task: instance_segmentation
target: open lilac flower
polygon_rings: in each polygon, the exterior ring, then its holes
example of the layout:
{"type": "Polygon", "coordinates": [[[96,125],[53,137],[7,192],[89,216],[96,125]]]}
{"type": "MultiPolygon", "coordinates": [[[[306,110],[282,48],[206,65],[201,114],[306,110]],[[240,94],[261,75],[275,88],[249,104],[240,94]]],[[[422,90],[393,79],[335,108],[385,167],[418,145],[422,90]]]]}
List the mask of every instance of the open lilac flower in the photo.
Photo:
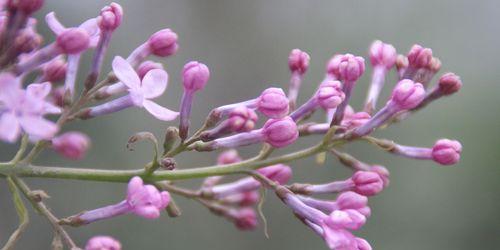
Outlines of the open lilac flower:
{"type": "Polygon", "coordinates": [[[60,109],[45,100],[51,89],[50,83],[34,84],[29,85],[26,90],[22,89],[20,81],[14,75],[7,73],[1,73],[0,78],[0,139],[12,143],[18,139],[22,131],[30,135],[34,139],[50,139],[58,132],[58,126],[54,123],[45,119],[43,115],[52,113],[53,114],[60,113],[60,109]]]}
{"type": "Polygon", "coordinates": [[[141,81],[137,73],[127,61],[118,55],[112,62],[113,70],[117,77],[128,89],[129,94],[111,101],[89,109],[84,111],[81,116],[83,118],[88,118],[111,113],[133,106],[146,108],[145,109],[159,120],[168,121],[173,120],[177,117],[179,113],[163,107],[150,100],[151,99],[158,97],[166,90],[168,83],[168,74],[163,69],[154,69],[148,72],[141,81]]]}

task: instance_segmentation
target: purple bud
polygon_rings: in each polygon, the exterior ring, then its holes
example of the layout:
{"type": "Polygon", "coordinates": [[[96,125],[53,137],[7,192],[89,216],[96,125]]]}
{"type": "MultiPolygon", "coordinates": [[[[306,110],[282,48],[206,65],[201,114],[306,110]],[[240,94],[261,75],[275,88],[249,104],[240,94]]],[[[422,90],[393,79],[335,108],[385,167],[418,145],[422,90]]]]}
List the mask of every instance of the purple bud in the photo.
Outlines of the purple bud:
{"type": "Polygon", "coordinates": [[[366,171],[357,171],[351,178],[355,186],[354,191],[362,195],[368,196],[372,196],[377,194],[383,190],[384,185],[381,177],[377,173],[366,171]]]}
{"type": "Polygon", "coordinates": [[[115,239],[111,237],[107,236],[94,236],[88,241],[85,247],[85,250],[121,250],[121,243],[115,239]]]}
{"type": "Polygon", "coordinates": [[[366,112],[358,112],[348,116],[344,114],[344,118],[341,123],[342,126],[349,130],[352,129],[359,127],[365,124],[366,123],[371,119],[371,115],[366,112]]]}
{"type": "Polygon", "coordinates": [[[432,52],[432,50],[428,48],[424,48],[418,44],[414,44],[408,53],[407,57],[408,59],[409,66],[413,67],[414,68],[421,68],[428,67],[428,66],[431,61],[433,57],[432,52]]]}
{"type": "Polygon", "coordinates": [[[288,63],[290,71],[295,72],[297,72],[302,75],[303,74],[308,70],[310,60],[310,56],[305,52],[304,52],[299,49],[293,49],[290,54],[288,59],[288,63]]]}
{"type": "Polygon", "coordinates": [[[462,86],[462,83],[459,76],[458,76],[453,73],[446,73],[440,77],[438,84],[439,92],[445,95],[450,95],[454,93],[459,91],[462,86]]]}
{"type": "Polygon", "coordinates": [[[217,159],[217,164],[223,165],[228,164],[239,162],[242,160],[239,155],[237,150],[233,149],[230,149],[225,151],[220,154],[219,155],[217,159]]]}
{"type": "Polygon", "coordinates": [[[257,172],[278,183],[282,185],[288,182],[290,179],[292,175],[292,170],[289,166],[282,164],[276,164],[278,165],[274,165],[257,170],[257,172]]]}
{"type": "Polygon", "coordinates": [[[290,117],[286,117],[281,119],[271,119],[266,122],[263,128],[263,132],[265,137],[265,141],[270,144],[274,147],[279,148],[285,147],[295,142],[299,135],[296,123],[290,117]]]}
{"type": "Polygon", "coordinates": [[[160,57],[164,57],[172,55],[178,50],[178,42],[177,44],[178,37],[176,33],[169,29],[164,29],[155,33],[149,38],[148,43],[151,53],[155,55],[160,57]]]}
{"type": "Polygon", "coordinates": [[[384,184],[384,188],[388,186],[389,186],[390,182],[389,176],[390,178],[390,172],[385,167],[378,165],[373,165],[375,166],[371,166],[370,171],[377,173],[381,178],[384,184]]]}
{"type": "Polygon", "coordinates": [[[137,69],[137,73],[142,81],[143,77],[150,71],[154,69],[164,69],[162,64],[151,61],[143,61],[145,62],[141,63],[137,69]]]}
{"type": "Polygon", "coordinates": [[[337,78],[344,81],[353,82],[358,80],[364,72],[365,68],[364,59],[361,57],[350,54],[343,55],[339,55],[335,56],[331,60],[328,67],[328,71],[333,73],[337,78]]]}
{"type": "Polygon", "coordinates": [[[228,125],[231,131],[236,132],[246,132],[251,130],[254,129],[256,123],[258,119],[257,115],[253,110],[243,106],[240,106],[231,111],[229,115],[228,121],[228,125]]]}
{"type": "Polygon", "coordinates": [[[351,191],[347,191],[349,192],[344,192],[339,195],[336,200],[336,204],[337,204],[339,210],[352,209],[362,208],[367,206],[368,204],[368,199],[367,197],[351,191]]]}
{"type": "Polygon", "coordinates": [[[57,82],[63,80],[65,77],[67,69],[67,64],[65,60],[60,57],[57,57],[49,62],[43,66],[42,71],[43,71],[42,76],[45,81],[53,82],[57,82]]]}
{"type": "Polygon", "coordinates": [[[418,105],[424,99],[425,95],[425,90],[422,84],[413,82],[413,81],[408,79],[404,79],[399,82],[393,90],[390,102],[396,105],[399,109],[404,110],[412,109],[418,105]]]}
{"type": "Polygon", "coordinates": [[[79,28],[68,28],[58,35],[56,40],[57,46],[61,49],[63,53],[68,54],[77,54],[82,52],[88,48],[90,43],[90,38],[88,32],[83,29],[79,28]]]}
{"type": "Polygon", "coordinates": [[[371,64],[375,67],[377,66],[381,66],[388,70],[393,67],[396,62],[397,55],[396,50],[391,44],[386,44],[379,40],[373,42],[371,46],[369,51],[371,64]]]}
{"type": "Polygon", "coordinates": [[[29,15],[39,10],[43,6],[44,2],[44,0],[9,0],[8,3],[8,8],[10,9],[17,10],[21,11],[27,15],[29,15]]]}
{"type": "Polygon", "coordinates": [[[112,31],[119,27],[122,22],[123,15],[123,11],[122,7],[118,4],[113,2],[109,6],[105,6],[101,11],[100,15],[97,20],[99,28],[102,30],[108,31],[112,31]]]}
{"type": "Polygon", "coordinates": [[[208,81],[210,74],[208,67],[204,64],[196,61],[191,61],[184,66],[182,73],[182,77],[183,85],[186,90],[195,91],[203,89],[208,81]]]}
{"type": "Polygon", "coordinates": [[[82,133],[78,132],[67,132],[63,134],[52,139],[52,145],[53,149],[63,156],[69,159],[78,160],[82,159],[85,155],[90,146],[90,138],[86,135],[82,133]]]}
{"type": "Polygon", "coordinates": [[[43,38],[37,33],[32,29],[28,28],[27,28],[20,31],[15,38],[13,46],[18,53],[29,53],[33,51],[39,47],[42,43],[43,42],[43,38]]]}
{"type": "Polygon", "coordinates": [[[432,157],[434,161],[440,164],[445,165],[451,165],[455,164],[459,162],[462,150],[462,146],[461,143],[455,140],[443,139],[439,139],[435,144],[432,149],[432,157]]]}
{"type": "Polygon", "coordinates": [[[269,88],[264,90],[258,98],[257,107],[258,110],[268,117],[276,119],[285,117],[289,111],[289,101],[282,89],[278,88],[269,88]]]}
{"type": "Polygon", "coordinates": [[[157,188],[151,185],[144,185],[142,179],[136,176],[131,179],[128,185],[127,194],[127,203],[130,207],[130,211],[142,217],[150,219],[157,219],[160,215],[160,211],[166,207],[170,201],[170,194],[165,191],[160,192],[157,188]]]}
{"type": "Polygon", "coordinates": [[[345,94],[342,90],[342,84],[338,81],[326,81],[321,84],[317,92],[316,96],[318,103],[322,108],[326,110],[328,109],[332,109],[336,108],[339,104],[343,102],[345,98],[345,94]]]}
{"type": "Polygon", "coordinates": [[[234,212],[230,215],[234,221],[235,226],[240,230],[254,230],[257,226],[258,225],[257,216],[253,208],[244,208],[243,209],[233,210],[234,212]]]}

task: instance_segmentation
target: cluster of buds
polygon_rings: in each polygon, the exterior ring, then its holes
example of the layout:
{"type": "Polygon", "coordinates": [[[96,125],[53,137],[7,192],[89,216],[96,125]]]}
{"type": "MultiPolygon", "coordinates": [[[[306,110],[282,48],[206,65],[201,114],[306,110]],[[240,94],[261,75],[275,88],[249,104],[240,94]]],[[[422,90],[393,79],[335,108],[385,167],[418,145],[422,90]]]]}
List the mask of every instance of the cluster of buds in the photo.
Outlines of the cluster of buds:
{"type": "MultiPolygon", "coordinates": [[[[261,198],[259,191],[265,188],[272,189],[280,200],[306,225],[323,238],[330,249],[345,250],[367,250],[372,248],[367,241],[352,234],[364,225],[372,213],[367,198],[381,193],[389,184],[389,171],[383,166],[363,162],[348,154],[337,150],[336,146],[358,140],[365,140],[393,154],[413,159],[431,160],[444,166],[459,163],[463,146],[456,140],[440,139],[430,148],[400,145],[395,142],[370,136],[378,129],[402,120],[436,100],[457,93],[462,86],[461,78],[453,73],[444,73],[432,87],[432,80],[441,68],[441,62],[430,49],[415,44],[406,55],[398,55],[394,46],[377,40],[369,48],[369,60],[373,70],[366,100],[362,109],[357,112],[349,104],[355,88],[365,71],[365,58],[349,54],[336,54],[327,62],[324,79],[313,88],[317,90],[302,104],[297,103],[301,85],[309,68],[311,57],[300,49],[292,49],[287,60],[291,75],[287,93],[279,87],[267,87],[255,98],[213,108],[199,130],[190,134],[190,120],[196,93],[204,90],[210,78],[209,66],[197,61],[189,61],[180,72],[183,92],[177,112],[152,101],[164,95],[169,82],[169,76],[163,64],[152,60],[174,56],[179,48],[178,35],[168,27],[156,32],[126,56],[114,55],[111,59],[112,72],[104,76],[101,71],[113,34],[122,24],[124,12],[120,4],[112,3],[100,10],[97,15],[74,27],[65,27],[52,12],[45,16],[46,23],[55,36],[55,40],[44,45],[36,29],[37,21],[32,16],[43,4],[43,0],[10,0],[1,2],[0,24],[0,140],[12,144],[22,139],[18,154],[9,162],[0,162],[0,177],[15,176],[14,168],[19,163],[23,164],[22,172],[30,176],[78,179],[128,182],[126,198],[118,203],[83,212],[58,221],[54,227],[65,225],[79,226],[131,213],[149,219],[159,218],[164,209],[170,214],[177,214],[170,194],[178,194],[196,200],[216,214],[225,218],[242,230],[256,229],[258,222],[255,206],[261,198]],[[148,139],[155,147],[153,160],[137,171],[81,170],[60,168],[36,170],[37,166],[30,164],[45,147],[49,147],[65,158],[76,160],[84,158],[91,144],[90,137],[78,131],[63,132],[63,126],[70,122],[96,118],[133,108],[143,108],[155,118],[163,122],[179,119],[178,126],[167,129],[162,155],[158,149],[158,141],[152,133],[143,132],[133,140],[148,139]],[[328,151],[354,172],[349,178],[321,183],[288,183],[292,175],[291,167],[282,163],[328,151]],[[176,168],[175,157],[185,151],[214,151],[224,149],[219,156],[216,166],[185,170],[176,168]],[[275,148],[285,148],[293,144],[303,135],[323,134],[322,142],[315,147],[266,160],[275,148]],[[392,94],[381,108],[376,105],[392,69],[397,71],[398,79],[393,80],[392,94]],[[175,177],[179,179],[206,177],[198,190],[183,189],[170,182],[175,177]],[[243,160],[236,149],[257,143],[264,146],[257,157],[243,160]],[[93,50],[91,64],[83,82],[78,85],[81,56],[93,50]],[[251,175],[223,184],[222,175],[243,173],[251,175]],[[325,112],[326,121],[306,122],[314,112],[325,112]],[[313,196],[320,194],[336,194],[336,200],[324,200],[313,196]],[[34,144],[29,154],[23,155],[30,144],[34,144]]],[[[96,236],[87,241],[86,250],[120,250],[121,244],[109,236],[96,236]]]]}

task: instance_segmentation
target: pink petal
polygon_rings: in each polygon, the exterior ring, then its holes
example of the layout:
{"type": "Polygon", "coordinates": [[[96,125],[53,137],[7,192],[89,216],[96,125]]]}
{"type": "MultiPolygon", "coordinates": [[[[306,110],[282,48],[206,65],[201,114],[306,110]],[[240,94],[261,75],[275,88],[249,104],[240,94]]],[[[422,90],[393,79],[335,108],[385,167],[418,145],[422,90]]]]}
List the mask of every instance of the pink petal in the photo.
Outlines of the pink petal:
{"type": "Polygon", "coordinates": [[[40,98],[38,99],[43,99],[49,95],[52,87],[50,83],[49,82],[46,82],[42,83],[33,83],[27,86],[27,93],[29,97],[40,98]]]}
{"type": "Polygon", "coordinates": [[[11,143],[16,142],[20,134],[20,126],[16,116],[15,115],[11,113],[6,112],[1,115],[0,120],[0,139],[11,143]]]}
{"type": "Polygon", "coordinates": [[[160,209],[164,209],[169,203],[171,198],[170,199],[170,194],[168,192],[164,191],[160,193],[161,197],[161,203],[162,203],[159,207],[160,209]]]}
{"type": "Polygon", "coordinates": [[[58,126],[53,122],[45,119],[39,116],[24,116],[19,118],[18,118],[22,128],[28,134],[40,139],[51,139],[58,131],[58,126]]]}
{"type": "Polygon", "coordinates": [[[172,111],[157,104],[149,100],[144,100],[143,105],[146,110],[158,119],[164,121],[170,121],[176,119],[179,114],[178,112],[172,111]]]}
{"type": "Polygon", "coordinates": [[[86,21],[79,26],[79,28],[86,30],[90,37],[90,47],[96,47],[100,37],[100,30],[98,26],[97,19],[98,18],[93,18],[86,21]]]}
{"type": "Polygon", "coordinates": [[[160,212],[159,209],[153,206],[143,206],[139,207],[134,210],[134,213],[142,217],[149,219],[155,219],[159,217],[160,216],[160,212]]]}
{"type": "Polygon", "coordinates": [[[129,181],[127,189],[127,197],[131,197],[134,193],[141,189],[143,185],[143,182],[141,178],[137,176],[135,176],[129,181]]]}
{"type": "Polygon", "coordinates": [[[119,56],[116,56],[113,61],[112,63],[112,67],[115,74],[120,81],[125,84],[128,88],[133,89],[139,89],[140,87],[140,81],[139,77],[135,71],[132,67],[126,60],[119,56]]]}
{"type": "Polygon", "coordinates": [[[49,102],[45,102],[43,107],[43,111],[41,111],[45,114],[60,114],[62,112],[61,108],[49,102]]]}
{"type": "Polygon", "coordinates": [[[48,13],[45,18],[47,24],[52,31],[57,35],[64,31],[66,29],[59,21],[55,15],[55,13],[53,12],[48,13]]]}
{"type": "Polygon", "coordinates": [[[21,82],[13,75],[9,73],[1,73],[0,76],[0,101],[4,103],[5,105],[10,107],[16,105],[22,96],[21,82]]]}
{"type": "Polygon", "coordinates": [[[167,72],[161,69],[154,69],[147,72],[142,81],[142,84],[141,89],[143,90],[144,96],[144,97],[149,99],[158,97],[158,96],[162,95],[165,90],[166,90],[168,83],[168,76],[167,72]]]}

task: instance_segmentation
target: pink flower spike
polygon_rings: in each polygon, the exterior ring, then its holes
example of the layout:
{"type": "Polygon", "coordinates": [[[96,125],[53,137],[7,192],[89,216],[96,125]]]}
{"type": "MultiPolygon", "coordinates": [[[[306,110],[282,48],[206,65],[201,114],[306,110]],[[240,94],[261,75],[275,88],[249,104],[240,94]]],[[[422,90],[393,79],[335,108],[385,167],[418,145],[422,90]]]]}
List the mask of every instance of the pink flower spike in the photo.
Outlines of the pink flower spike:
{"type": "Polygon", "coordinates": [[[118,4],[113,2],[109,6],[105,6],[101,11],[100,15],[97,19],[97,21],[98,25],[101,30],[112,31],[116,29],[121,25],[123,16],[123,11],[122,7],[118,4]]]}
{"type": "Polygon", "coordinates": [[[266,142],[270,144],[274,147],[279,148],[285,147],[293,143],[297,140],[299,134],[296,123],[290,117],[286,117],[281,119],[271,119],[266,122],[263,128],[263,132],[264,136],[266,142]]]}
{"type": "Polygon", "coordinates": [[[52,145],[53,149],[63,156],[69,159],[78,160],[82,159],[85,155],[90,146],[90,138],[86,135],[82,133],[78,132],[68,132],[63,134],[52,139],[52,145]]]}
{"type": "Polygon", "coordinates": [[[383,43],[382,41],[378,40],[374,41],[370,47],[369,53],[370,55],[370,60],[371,64],[375,67],[379,67],[377,66],[383,67],[387,70],[391,69],[395,64],[396,63],[397,53],[395,48],[390,44],[383,43]]]}
{"type": "Polygon", "coordinates": [[[127,203],[130,207],[131,211],[139,216],[149,219],[155,219],[159,217],[161,211],[167,206],[170,201],[170,197],[169,193],[165,191],[159,192],[154,186],[150,185],[144,185],[142,179],[136,176],[131,179],[128,185],[127,194],[127,203]]]}
{"type": "Polygon", "coordinates": [[[384,184],[382,179],[378,173],[371,172],[367,171],[357,171],[351,178],[351,179],[355,186],[353,190],[358,193],[365,196],[372,196],[377,194],[383,190],[384,184]]]}
{"type": "Polygon", "coordinates": [[[462,150],[462,146],[459,141],[454,140],[444,139],[439,139],[435,144],[432,149],[432,157],[434,161],[442,165],[451,165],[455,164],[459,162],[462,150]]]}
{"type": "Polygon", "coordinates": [[[151,53],[157,56],[162,57],[170,56],[174,54],[178,49],[178,42],[177,44],[178,37],[176,33],[169,29],[164,29],[155,33],[149,38],[148,43],[149,49],[151,53]]]}
{"type": "Polygon", "coordinates": [[[276,119],[285,117],[289,111],[289,101],[282,89],[278,88],[268,88],[262,92],[262,94],[258,98],[257,105],[257,109],[265,115],[270,118],[276,119]]]}
{"type": "Polygon", "coordinates": [[[115,239],[111,237],[107,236],[94,236],[88,241],[85,247],[85,250],[121,250],[121,243],[115,239]]]}

